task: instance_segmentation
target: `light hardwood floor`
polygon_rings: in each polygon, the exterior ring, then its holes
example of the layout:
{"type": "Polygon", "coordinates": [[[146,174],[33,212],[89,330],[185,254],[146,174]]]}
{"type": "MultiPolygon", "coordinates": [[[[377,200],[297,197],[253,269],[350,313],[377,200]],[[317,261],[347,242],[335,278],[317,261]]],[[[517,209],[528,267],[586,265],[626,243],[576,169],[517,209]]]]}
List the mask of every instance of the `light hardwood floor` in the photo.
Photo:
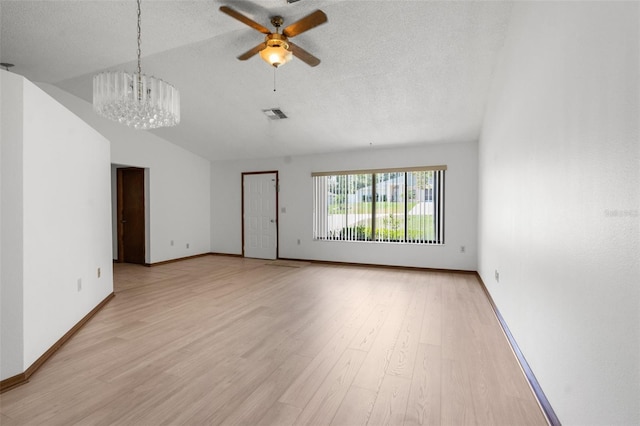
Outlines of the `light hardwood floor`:
{"type": "Polygon", "coordinates": [[[466,274],[260,260],[217,256],[207,256],[150,268],[125,264],[114,264],[116,297],[65,345],[24,385],[0,395],[0,424],[87,425],[234,424],[255,425],[331,424],[336,425],[468,425],[546,425],[545,421],[475,275],[466,274]]]}

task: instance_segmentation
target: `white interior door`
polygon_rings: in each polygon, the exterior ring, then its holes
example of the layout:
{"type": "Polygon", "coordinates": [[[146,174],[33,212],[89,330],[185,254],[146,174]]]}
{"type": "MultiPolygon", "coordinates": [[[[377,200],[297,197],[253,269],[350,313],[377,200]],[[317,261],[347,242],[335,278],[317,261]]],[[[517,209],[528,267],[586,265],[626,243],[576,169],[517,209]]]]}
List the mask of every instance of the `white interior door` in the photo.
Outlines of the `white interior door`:
{"type": "Polygon", "coordinates": [[[277,259],[277,220],[276,193],[277,177],[276,173],[262,173],[258,174],[247,174],[243,175],[244,210],[243,214],[244,230],[244,257],[271,259],[277,259]]]}

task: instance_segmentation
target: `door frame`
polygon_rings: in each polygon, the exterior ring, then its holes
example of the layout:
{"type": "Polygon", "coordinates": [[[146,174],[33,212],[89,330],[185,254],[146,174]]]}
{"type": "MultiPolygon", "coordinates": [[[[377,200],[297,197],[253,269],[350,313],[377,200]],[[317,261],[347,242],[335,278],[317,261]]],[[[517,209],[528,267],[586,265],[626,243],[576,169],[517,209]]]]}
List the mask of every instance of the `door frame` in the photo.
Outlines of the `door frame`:
{"type": "Polygon", "coordinates": [[[273,170],[271,171],[265,171],[243,172],[241,174],[241,229],[242,231],[241,235],[242,257],[245,257],[245,235],[244,212],[245,214],[244,190],[245,176],[249,175],[268,174],[275,174],[276,183],[275,192],[275,211],[276,215],[275,219],[276,231],[276,259],[279,259],[279,175],[277,170],[273,170]]]}
{"type": "Polygon", "coordinates": [[[142,171],[143,181],[143,202],[144,242],[142,246],[144,265],[147,265],[147,253],[148,227],[149,221],[147,215],[147,187],[148,177],[146,168],[130,166],[124,166],[120,167],[116,166],[116,191],[117,203],[116,210],[117,232],[117,263],[125,263],[124,256],[125,252],[124,245],[123,204],[124,193],[123,174],[124,170],[138,170],[142,171]]]}

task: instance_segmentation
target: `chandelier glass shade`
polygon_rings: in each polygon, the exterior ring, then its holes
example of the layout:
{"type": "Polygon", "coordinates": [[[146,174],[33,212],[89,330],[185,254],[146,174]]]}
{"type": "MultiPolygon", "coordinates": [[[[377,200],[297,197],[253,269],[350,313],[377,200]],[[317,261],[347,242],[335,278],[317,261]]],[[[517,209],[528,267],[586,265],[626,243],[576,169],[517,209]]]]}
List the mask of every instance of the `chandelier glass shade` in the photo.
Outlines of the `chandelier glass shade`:
{"type": "Polygon", "coordinates": [[[136,129],[150,129],[175,126],[180,123],[180,98],[179,91],[172,85],[160,79],[142,74],[117,72],[104,72],[94,76],[93,81],[93,106],[95,111],[104,117],[136,129]]]}
{"type": "Polygon", "coordinates": [[[138,33],[137,44],[137,73],[127,73],[122,71],[104,72],[94,76],[93,81],[93,108],[100,115],[104,117],[136,129],[150,129],[174,126],[180,123],[180,97],[179,92],[174,86],[162,80],[142,73],[141,64],[141,0],[137,0],[137,29],[138,33]]]}

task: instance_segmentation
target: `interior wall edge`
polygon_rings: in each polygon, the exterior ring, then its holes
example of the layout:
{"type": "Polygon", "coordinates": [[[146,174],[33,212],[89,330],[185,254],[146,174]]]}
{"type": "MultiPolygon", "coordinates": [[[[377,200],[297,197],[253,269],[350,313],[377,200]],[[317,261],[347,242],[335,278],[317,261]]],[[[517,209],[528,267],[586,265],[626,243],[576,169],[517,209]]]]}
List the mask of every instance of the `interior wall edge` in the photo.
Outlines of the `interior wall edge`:
{"type": "Polygon", "coordinates": [[[35,373],[67,342],[94,316],[112,299],[115,297],[115,293],[113,291],[68,331],[23,372],[4,380],[0,381],[0,394],[23,384],[28,383],[30,377],[35,373]]]}
{"type": "Polygon", "coordinates": [[[534,373],[499,310],[485,284],[480,274],[476,270],[475,274],[488,300],[505,336],[509,343],[514,354],[518,361],[534,395],[547,420],[551,426],[560,426],[561,423],[551,405],[551,404],[538,381],[534,373]]]}

